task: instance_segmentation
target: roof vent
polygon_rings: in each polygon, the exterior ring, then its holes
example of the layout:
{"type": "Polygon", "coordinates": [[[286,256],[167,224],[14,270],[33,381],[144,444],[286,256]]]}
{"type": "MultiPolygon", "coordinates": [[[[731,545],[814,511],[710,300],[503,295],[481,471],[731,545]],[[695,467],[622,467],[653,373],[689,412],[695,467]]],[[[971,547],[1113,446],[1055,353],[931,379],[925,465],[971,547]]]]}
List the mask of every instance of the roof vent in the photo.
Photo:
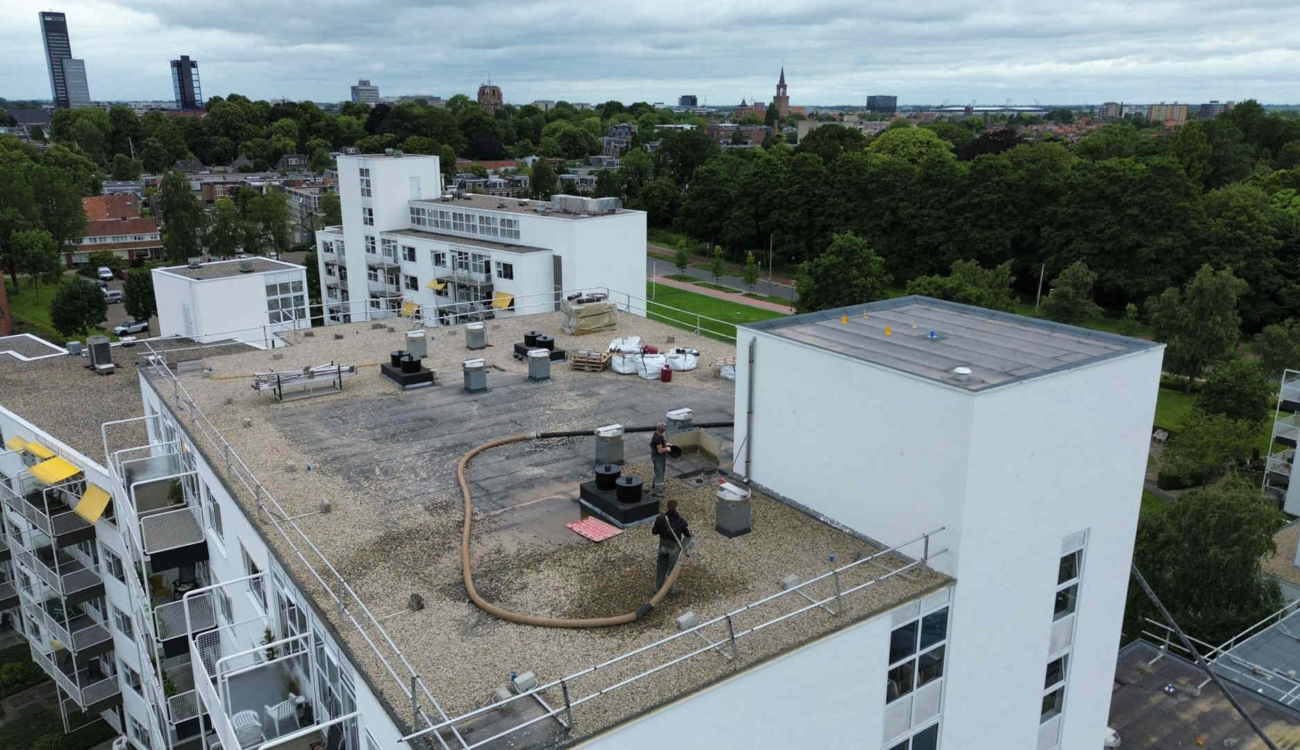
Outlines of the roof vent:
{"type": "Polygon", "coordinates": [[[238,269],[240,273],[250,273],[255,269],[251,259],[242,259],[238,261],[238,269]]]}
{"type": "Polygon", "coordinates": [[[971,368],[964,366],[960,366],[953,369],[951,378],[954,382],[967,385],[972,384],[977,384],[985,381],[973,375],[971,368]]]}
{"type": "Polygon", "coordinates": [[[198,256],[188,258],[188,268],[196,269],[201,267],[201,262],[202,258],[198,256]]]}

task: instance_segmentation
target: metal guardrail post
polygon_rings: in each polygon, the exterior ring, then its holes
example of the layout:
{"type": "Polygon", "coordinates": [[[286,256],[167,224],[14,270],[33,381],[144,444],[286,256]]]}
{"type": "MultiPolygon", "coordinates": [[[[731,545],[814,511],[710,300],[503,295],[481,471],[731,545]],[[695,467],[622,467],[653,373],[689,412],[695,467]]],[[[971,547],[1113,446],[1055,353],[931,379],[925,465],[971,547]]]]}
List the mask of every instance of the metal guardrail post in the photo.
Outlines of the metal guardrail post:
{"type": "Polygon", "coordinates": [[[729,613],[726,618],[729,634],[729,638],[731,647],[733,664],[738,660],[738,646],[736,640],[732,617],[729,613]]]}
{"type": "Polygon", "coordinates": [[[341,630],[345,621],[345,601],[344,599],[345,583],[341,575],[338,579],[338,590],[337,594],[339,610],[339,626],[341,630]]]}
{"type": "Polygon", "coordinates": [[[839,570],[835,570],[833,575],[836,595],[836,610],[834,614],[838,616],[844,611],[842,599],[842,594],[841,579],[839,570]]]}
{"type": "Polygon", "coordinates": [[[923,564],[928,565],[928,555],[930,535],[925,533],[923,543],[923,556],[922,560],[923,564]]]}
{"type": "Polygon", "coordinates": [[[574,720],[569,693],[567,686],[567,681],[561,680],[562,693],[564,701],[567,720],[567,725],[565,728],[566,733],[571,733],[574,726],[574,720]]]}
{"type": "Polygon", "coordinates": [[[410,686],[412,710],[412,726],[416,725],[420,716],[418,695],[417,686],[417,677],[413,673],[410,678],[410,686]]]}

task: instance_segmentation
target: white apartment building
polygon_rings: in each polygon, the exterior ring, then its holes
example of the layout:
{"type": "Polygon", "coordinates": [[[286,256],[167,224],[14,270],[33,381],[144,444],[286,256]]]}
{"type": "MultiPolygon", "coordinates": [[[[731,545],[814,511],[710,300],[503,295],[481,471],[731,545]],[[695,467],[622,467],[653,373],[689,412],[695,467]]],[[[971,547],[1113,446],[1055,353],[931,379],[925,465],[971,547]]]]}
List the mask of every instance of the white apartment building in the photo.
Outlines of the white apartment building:
{"type": "MultiPolygon", "coordinates": [[[[915,296],[746,325],[739,329],[734,392],[690,385],[691,371],[666,384],[604,372],[529,382],[503,346],[483,353],[495,370],[492,390],[469,395],[454,383],[399,394],[373,370],[329,397],[281,404],[248,389],[247,374],[267,365],[268,353],[204,350],[204,373],[174,366],[179,353],[151,345],[140,369],[98,378],[73,357],[0,364],[1,497],[10,562],[0,561],[0,608],[17,606],[35,656],[75,707],[105,716],[139,749],[326,747],[350,750],[586,747],[590,748],[731,747],[1097,750],[1104,733],[1164,345],[915,296]],[[463,513],[453,479],[427,469],[453,465],[468,447],[503,435],[611,419],[637,425],[685,402],[704,421],[735,419],[717,433],[730,447],[731,481],[752,483],[752,530],[738,537],[716,532],[711,500],[688,511],[696,539],[677,595],[638,612],[639,623],[595,630],[545,629],[496,618],[466,602],[458,554],[463,513]]],[[[579,515],[566,491],[568,461],[588,476],[593,441],[569,439],[499,452],[468,471],[481,505],[473,531],[482,593],[504,605],[562,612],[587,600],[601,612],[648,598],[654,544],[642,528],[594,545],[557,526],[579,515]]],[[[346,356],[382,361],[406,334],[361,325],[343,337],[316,336],[282,350],[284,372],[346,356]]],[[[464,341],[442,336],[428,342],[430,357],[463,357],[464,341]]],[[[681,331],[638,319],[648,341],[681,331]]],[[[536,313],[537,328],[552,330],[557,313],[536,313]]],[[[629,464],[645,460],[641,440],[627,450],[629,464]]],[[[557,346],[577,347],[586,339],[559,335],[557,346]]]]}
{"type": "Polygon", "coordinates": [[[186,337],[202,343],[235,340],[260,348],[272,348],[283,345],[283,334],[310,328],[306,271],[303,266],[263,257],[243,258],[153,269],[152,274],[161,337],[186,337]]]}
{"type": "Polygon", "coordinates": [[[480,195],[444,193],[438,156],[392,155],[339,156],[338,167],[343,226],[317,231],[318,260],[328,323],[394,316],[411,302],[429,325],[488,314],[506,316],[556,309],[560,291],[607,289],[634,296],[627,307],[634,313],[643,314],[647,222],[644,212],[622,209],[616,200],[557,196],[549,203],[480,195]]]}

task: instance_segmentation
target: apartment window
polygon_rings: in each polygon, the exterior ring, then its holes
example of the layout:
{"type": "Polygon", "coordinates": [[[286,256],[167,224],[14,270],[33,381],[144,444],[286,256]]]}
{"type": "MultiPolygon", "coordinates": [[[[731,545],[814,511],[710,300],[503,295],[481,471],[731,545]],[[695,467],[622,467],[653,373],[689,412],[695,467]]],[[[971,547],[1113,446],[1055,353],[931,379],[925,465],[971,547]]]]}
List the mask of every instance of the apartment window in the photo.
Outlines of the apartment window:
{"type": "Polygon", "coordinates": [[[396,260],[398,256],[397,244],[395,240],[385,238],[381,240],[382,250],[383,256],[392,260],[396,260]]]}
{"type": "Polygon", "coordinates": [[[151,750],[150,736],[148,731],[133,715],[131,718],[131,731],[132,737],[139,745],[147,750],[151,750]]]}
{"type": "Polygon", "coordinates": [[[513,264],[500,262],[498,260],[495,265],[496,278],[506,280],[513,280],[513,264]]]}
{"type": "Polygon", "coordinates": [[[479,215],[478,218],[478,234],[488,236],[497,236],[498,232],[497,225],[497,219],[490,216],[479,215]]]}
{"type": "Polygon", "coordinates": [[[257,605],[265,612],[267,607],[265,588],[265,583],[262,577],[260,568],[246,550],[241,546],[244,567],[246,576],[257,576],[249,579],[249,591],[257,605]]]}
{"type": "Polygon", "coordinates": [[[1061,556],[1058,573],[1058,583],[1054,608],[1054,619],[1058,620],[1071,614],[1075,611],[1077,605],[1078,587],[1082,549],[1078,549],[1061,556]]]}
{"type": "Polygon", "coordinates": [[[115,605],[111,605],[113,610],[113,616],[115,627],[125,637],[133,641],[134,639],[134,633],[132,623],[130,617],[124,613],[115,605]]]}
{"type": "Polygon", "coordinates": [[[373,209],[369,207],[362,207],[362,214],[363,224],[365,225],[374,226],[374,216],[373,209]]]}
{"type": "Polygon", "coordinates": [[[443,251],[431,251],[431,257],[433,265],[438,268],[447,268],[447,253],[443,251]]]}
{"type": "Polygon", "coordinates": [[[478,228],[475,215],[471,214],[453,211],[451,214],[451,227],[453,231],[470,234],[477,234],[478,228]]]}
{"type": "Polygon", "coordinates": [[[411,206],[410,211],[411,223],[415,226],[426,226],[428,223],[428,209],[421,207],[411,206]]]}
{"type": "Polygon", "coordinates": [[[430,226],[435,228],[448,229],[452,229],[452,225],[451,212],[447,210],[437,209],[429,209],[430,226]]]}
{"type": "Polygon", "coordinates": [[[129,687],[137,693],[141,693],[141,681],[140,674],[119,659],[118,664],[119,671],[123,678],[123,682],[129,687]]]}
{"type": "Polygon", "coordinates": [[[418,291],[419,287],[418,277],[409,275],[403,275],[404,288],[409,291],[418,291]]]}
{"type": "Polygon", "coordinates": [[[340,257],[345,257],[345,242],[341,239],[335,241],[335,249],[337,253],[340,257]]]}
{"type": "Polygon", "coordinates": [[[401,246],[401,253],[403,261],[412,262],[416,262],[416,249],[411,246],[401,246]]]}
{"type": "Polygon", "coordinates": [[[120,557],[110,550],[105,548],[102,552],[102,556],[105,562],[105,566],[112,576],[121,583],[125,584],[125,575],[123,565],[120,557]]]}
{"type": "Polygon", "coordinates": [[[307,320],[306,309],[306,300],[303,281],[290,275],[277,275],[275,282],[266,283],[266,292],[269,322],[273,324],[307,320]]]}
{"type": "Polygon", "coordinates": [[[362,168],[359,170],[360,180],[360,187],[361,195],[367,197],[372,196],[371,187],[370,170],[367,168],[362,168]]]}
{"type": "Polygon", "coordinates": [[[499,230],[500,236],[504,238],[520,239],[519,220],[510,218],[501,218],[499,221],[499,230]]]}
{"type": "Polygon", "coordinates": [[[224,543],[224,535],[223,522],[219,502],[212,495],[205,483],[203,488],[206,502],[209,529],[216,534],[218,540],[224,543]]]}
{"type": "Polygon", "coordinates": [[[889,658],[890,666],[887,675],[887,704],[943,676],[948,608],[944,607],[898,627],[891,632],[889,658]]]}
{"type": "Polygon", "coordinates": [[[372,255],[377,253],[375,237],[371,235],[366,235],[364,240],[365,246],[365,252],[372,255]]]}
{"type": "Polygon", "coordinates": [[[888,750],[935,750],[938,745],[939,724],[936,723],[919,731],[910,737],[897,744],[890,746],[888,750]]]}

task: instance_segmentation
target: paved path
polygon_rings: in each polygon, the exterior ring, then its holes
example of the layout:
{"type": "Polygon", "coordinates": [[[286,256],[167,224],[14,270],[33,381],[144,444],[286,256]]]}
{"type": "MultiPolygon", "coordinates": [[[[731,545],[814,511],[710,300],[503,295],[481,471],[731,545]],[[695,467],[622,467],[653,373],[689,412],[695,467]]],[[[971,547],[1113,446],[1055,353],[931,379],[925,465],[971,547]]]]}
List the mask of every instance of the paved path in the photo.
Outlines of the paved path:
{"type": "MultiPolygon", "coordinates": [[[[712,274],[705,270],[690,266],[682,273],[671,262],[648,256],[646,264],[648,277],[670,274],[682,274],[706,281],[713,281],[712,274]]],[[[764,276],[755,286],[755,292],[766,295],[787,299],[797,300],[797,295],[787,279],[777,276],[771,283],[764,276]]],[[[717,283],[742,289],[746,286],[740,277],[728,274],[720,277],[717,283]]],[[[674,252],[658,246],[648,245],[649,250],[659,252],[674,252]]],[[[705,262],[705,259],[692,256],[691,263],[705,262]]]]}
{"type": "Polygon", "coordinates": [[[791,307],[745,297],[741,294],[731,294],[700,286],[687,282],[682,282],[662,277],[653,277],[656,283],[669,287],[684,290],[703,295],[761,309],[787,314],[792,312],[791,307]]]}

